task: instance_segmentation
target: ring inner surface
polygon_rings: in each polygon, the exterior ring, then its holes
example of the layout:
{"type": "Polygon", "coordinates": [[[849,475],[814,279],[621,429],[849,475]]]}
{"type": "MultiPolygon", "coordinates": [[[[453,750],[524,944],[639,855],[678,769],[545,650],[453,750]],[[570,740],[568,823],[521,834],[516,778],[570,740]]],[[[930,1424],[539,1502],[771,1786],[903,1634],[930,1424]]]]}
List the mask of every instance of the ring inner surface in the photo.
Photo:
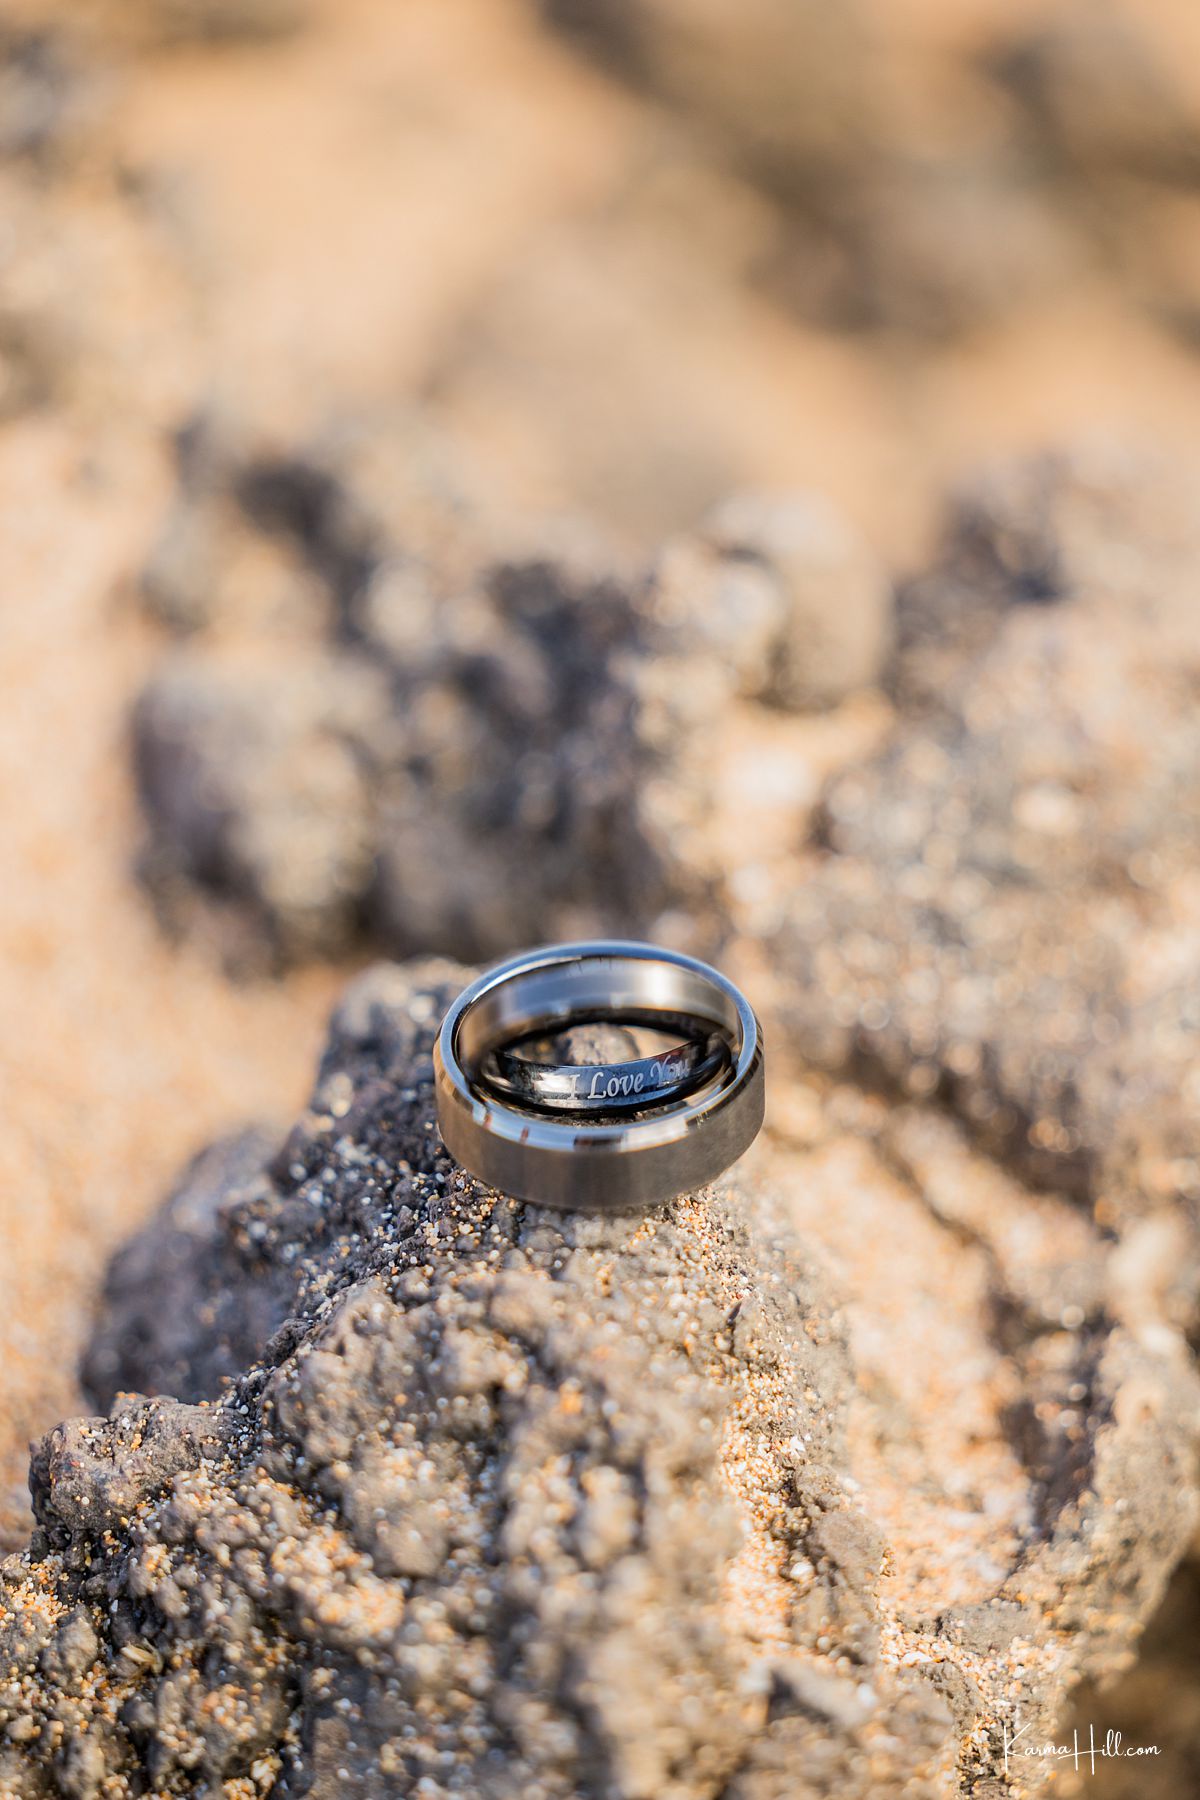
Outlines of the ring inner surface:
{"type": "Polygon", "coordinates": [[[614,1018],[606,1013],[553,1020],[515,1038],[492,1044],[489,1054],[519,1059],[536,1067],[573,1066],[555,1050],[569,1034],[595,1027],[610,1027],[634,1039],[637,1047],[625,1052],[602,1057],[587,1057],[587,1061],[615,1065],[625,1060],[667,1056],[676,1051],[681,1052],[716,1035],[728,1046],[728,1034],[704,1019],[682,1014],[623,1014],[614,1018]]]}
{"type": "Polygon", "coordinates": [[[656,1109],[707,1088],[717,1076],[725,1078],[733,1058],[727,1034],[696,1020],[656,1015],[652,1025],[620,1023],[614,1027],[635,1042],[631,1052],[599,1061],[594,1055],[576,1060],[555,1055],[555,1039],[590,1025],[615,1023],[608,1021],[572,1021],[552,1034],[538,1032],[486,1053],[477,1077],[482,1087],[536,1111],[589,1113],[599,1109],[625,1111],[656,1109]]]}
{"type": "Polygon", "coordinates": [[[727,1038],[735,1062],[741,1047],[741,1024],[734,998],[697,971],[677,964],[632,957],[597,957],[547,964],[508,975],[476,998],[458,1020],[455,1048],[465,1073],[474,1079],[485,1056],[493,1050],[533,1036],[561,1031],[564,1026],[605,1023],[683,1030],[686,1035],[715,1027],[727,1038]]]}

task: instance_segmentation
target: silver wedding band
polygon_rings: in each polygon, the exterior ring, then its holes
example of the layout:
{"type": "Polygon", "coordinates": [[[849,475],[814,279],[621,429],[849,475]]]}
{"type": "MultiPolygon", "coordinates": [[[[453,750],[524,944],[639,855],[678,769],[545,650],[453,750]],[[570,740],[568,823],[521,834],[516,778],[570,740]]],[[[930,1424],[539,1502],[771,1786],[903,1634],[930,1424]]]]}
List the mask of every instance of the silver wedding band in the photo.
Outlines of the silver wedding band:
{"type": "Polygon", "coordinates": [[[446,1012],[433,1053],[438,1124],[450,1155],[486,1185],[517,1198],[556,1208],[628,1209],[653,1205],[711,1183],[743,1154],[761,1129],[764,1104],[764,1062],[760,1026],[747,1000],[726,977],[694,958],[639,943],[598,941],[541,948],[508,960],[469,985],[446,1012]],[[722,1053],[687,1092],[653,1096],[631,1112],[620,1107],[558,1115],[545,1101],[503,1093],[483,1078],[491,1057],[539,1034],[560,1033],[578,1023],[597,1021],[672,1029],[687,1020],[692,1040],[719,1039],[722,1053]]]}

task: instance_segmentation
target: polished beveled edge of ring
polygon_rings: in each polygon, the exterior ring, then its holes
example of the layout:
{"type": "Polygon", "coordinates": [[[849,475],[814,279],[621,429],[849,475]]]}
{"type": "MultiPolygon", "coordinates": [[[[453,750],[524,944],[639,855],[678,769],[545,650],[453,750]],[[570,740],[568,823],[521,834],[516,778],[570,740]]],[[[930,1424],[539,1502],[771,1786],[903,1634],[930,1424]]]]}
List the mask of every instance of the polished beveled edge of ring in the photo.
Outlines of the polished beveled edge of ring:
{"type": "Polygon", "coordinates": [[[753,1010],[731,981],[695,958],[641,943],[600,940],[541,948],[504,962],[472,982],[448,1009],[434,1047],[435,1094],[441,1135],[451,1155],[485,1184],[515,1197],[555,1208],[624,1210],[652,1205],[710,1183],[741,1156],[761,1129],[764,1105],[764,1067],[761,1031],[753,1010]],[[681,1015],[702,1021],[728,1038],[731,1055],[724,1074],[689,1096],[629,1119],[540,1116],[481,1091],[476,1081],[479,1064],[495,1044],[588,1015],[645,1019],[681,1015]]]}
{"type": "Polygon", "coordinates": [[[701,1028],[698,1035],[651,1055],[603,1064],[553,1064],[521,1056],[511,1044],[490,1051],[479,1067],[477,1084],[479,1089],[533,1108],[578,1113],[626,1112],[664,1104],[692,1093],[718,1074],[729,1060],[729,1046],[722,1033],[701,1028]]]}

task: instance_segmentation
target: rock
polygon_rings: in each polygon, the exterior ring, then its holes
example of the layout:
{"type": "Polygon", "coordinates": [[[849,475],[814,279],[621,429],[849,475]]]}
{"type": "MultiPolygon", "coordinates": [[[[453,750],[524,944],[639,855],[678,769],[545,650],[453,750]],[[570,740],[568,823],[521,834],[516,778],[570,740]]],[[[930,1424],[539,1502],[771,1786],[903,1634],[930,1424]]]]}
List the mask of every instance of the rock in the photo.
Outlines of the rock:
{"type": "Polygon", "coordinates": [[[1041,146],[1073,170],[1093,177],[1108,173],[1161,178],[1173,183],[1194,183],[1200,175],[1200,114],[1187,88],[1158,53],[1152,34],[1146,32],[1135,8],[1121,3],[1099,15],[1090,7],[1073,1],[1055,9],[995,59],[996,72],[1018,99],[1042,141],[1041,146]]]}
{"type": "Polygon", "coordinates": [[[42,198],[27,180],[18,180],[10,169],[0,166],[0,202],[5,216],[5,235],[0,251],[0,423],[10,421],[71,393],[89,326],[65,300],[62,284],[97,274],[88,264],[88,250],[77,229],[49,230],[42,198]]]}
{"type": "Polygon", "coordinates": [[[715,4],[684,10],[670,0],[626,0],[598,7],[573,0],[543,0],[550,21],[686,120],[705,151],[755,183],[777,207],[773,248],[759,262],[773,293],[801,313],[838,330],[900,332],[920,341],[937,341],[1013,313],[1023,301],[1052,291],[1079,269],[1081,219],[1058,214],[1054,183],[1035,180],[1024,142],[983,86],[975,59],[965,45],[912,41],[857,4],[831,9],[783,0],[754,0],[734,16],[715,4]],[[931,68],[936,67],[938,129],[928,129],[931,68]]]}
{"type": "Polygon", "coordinates": [[[236,893],[274,953],[285,958],[338,950],[353,937],[375,866],[374,806],[360,751],[374,721],[387,721],[387,690],[364,663],[294,656],[261,668],[227,669],[196,651],[173,658],[138,702],[133,719],[135,767],[143,800],[162,823],[167,855],[147,861],[147,874],[166,899],[169,876],[181,874],[236,893]]]}
{"type": "MultiPolygon", "coordinates": [[[[736,1762],[757,1706],[749,1656],[720,1618],[720,1571],[737,1550],[736,1508],[721,1470],[719,1422],[731,1403],[749,1403],[748,1373],[716,1345],[724,1319],[745,1281],[762,1288],[775,1377],[739,1430],[764,1455],[801,1425],[830,1458],[837,1428],[827,1400],[844,1377],[839,1345],[806,1304],[803,1268],[751,1274],[760,1253],[736,1199],[711,1195],[650,1231],[640,1273],[632,1252],[615,1287],[604,1274],[637,1223],[531,1215],[452,1172],[429,1124],[428,1040],[446,988],[409,986],[407,1014],[396,1013],[396,981],[388,975],[359,989],[336,1027],[337,1067],[326,1065],[313,1109],[349,1084],[357,1097],[303,1154],[296,1146],[270,1203],[211,1211],[213,1237],[192,1260],[200,1283],[230,1284],[226,1256],[253,1242],[261,1280],[301,1337],[250,1370],[223,1407],[144,1403],[65,1429],[40,1451],[34,1476],[43,1550],[28,1579],[76,1568],[79,1594],[111,1596],[93,1615],[121,1666],[75,1713],[112,1732],[104,1773],[153,1769],[160,1792],[186,1791],[197,1768],[216,1781],[264,1755],[303,1788],[332,1757],[344,1792],[400,1792],[421,1778],[447,1792],[577,1792],[581,1782],[621,1793],[710,1792],[736,1762]],[[175,1474],[148,1444],[170,1417],[179,1420],[175,1474]],[[209,1461],[191,1420],[228,1426],[223,1460],[209,1461]],[[105,1530],[120,1508],[121,1532],[109,1567],[105,1530]],[[240,1440],[242,1419],[253,1421],[255,1448],[240,1440]]],[[[28,1754],[36,1763],[65,1699],[21,1663],[20,1704],[45,1724],[28,1754]]],[[[188,1310],[196,1330],[192,1385],[207,1385],[205,1306],[188,1310]]]]}
{"type": "Polygon", "coordinates": [[[1144,1637],[1136,1663],[1116,1685],[1083,1687],[1076,1696],[1069,1729],[1079,1729],[1081,1742],[1089,1742],[1089,1727],[1101,1744],[1108,1729],[1119,1730],[1126,1746],[1157,1746],[1157,1755],[1132,1758],[1124,1769],[1108,1770],[1115,1800],[1169,1800],[1195,1778],[1198,1722],[1194,1674],[1195,1621],[1200,1611],[1200,1563],[1194,1557],[1180,1566],[1144,1637]]]}
{"type": "Polygon", "coordinates": [[[804,864],[772,953],[788,987],[780,1008],[794,1049],[830,1070],[868,1072],[896,1092],[943,1098],[976,1135],[1038,1182],[1077,1193],[1109,1224],[1176,1204],[1195,1225],[1200,1185],[1194,1154],[1200,1099],[1190,1067],[1200,999],[1195,872],[1200,824],[1200,738],[1193,698],[1200,660],[1194,589],[1200,556],[1194,491],[1179,472],[1118,457],[1080,457],[1035,464],[983,490],[954,515],[943,562],[902,601],[895,686],[906,710],[874,759],[830,786],[821,845],[804,864]]]}
{"type": "Polygon", "coordinates": [[[215,497],[207,506],[181,501],[170,508],[140,576],[143,596],[150,613],[180,635],[212,623],[212,607],[221,582],[228,583],[230,567],[236,556],[236,525],[227,519],[225,509],[215,497]]]}
{"type": "Polygon", "coordinates": [[[1122,0],[1098,10],[1086,0],[1040,10],[1026,21],[998,13],[958,32],[932,12],[914,24],[856,4],[830,9],[788,0],[755,0],[735,13],[712,3],[683,8],[674,0],[542,0],[549,22],[687,126],[701,156],[754,183],[774,213],[755,272],[793,309],[834,329],[935,345],[1005,319],[1019,325],[1027,307],[1065,296],[1096,275],[1119,282],[1135,305],[1192,341],[1197,311],[1196,278],[1175,250],[1189,229],[1200,166],[1200,109],[1183,71],[1189,61],[1171,21],[1122,0]]]}
{"type": "Polygon", "coordinates": [[[181,1470],[190,1470],[225,1453],[237,1429],[237,1415],[230,1410],[211,1412],[166,1401],[144,1401],[136,1396],[125,1396],[115,1405],[106,1421],[73,1420],[57,1427],[35,1448],[29,1481],[36,1519],[49,1539],[101,1537],[125,1528],[139,1504],[181,1470]]]}
{"type": "MultiPolygon", "coordinates": [[[[261,1170],[275,1147],[268,1132],[248,1130],[208,1147],[192,1161],[161,1211],[153,1235],[135,1237],[112,1258],[106,1278],[103,1311],[89,1344],[82,1374],[86,1392],[106,1411],[120,1391],[188,1393],[196,1322],[190,1314],[195,1295],[194,1265],[219,1224],[219,1209],[228,1207],[239,1192],[261,1183],[261,1170]]],[[[206,1322],[211,1367],[205,1389],[215,1394],[242,1371],[250,1359],[242,1319],[248,1295],[235,1300],[230,1294],[215,1295],[206,1322]],[[232,1304],[233,1324],[226,1328],[222,1316],[232,1304]]],[[[248,1328],[253,1343],[265,1342],[277,1321],[264,1297],[262,1313],[248,1328]]]]}
{"type": "Polygon", "coordinates": [[[828,707],[879,679],[890,627],[891,591],[865,545],[818,499],[745,500],[641,567],[581,525],[545,530],[531,547],[485,545],[489,530],[430,475],[407,475],[408,504],[394,504],[394,472],[413,460],[405,430],[367,426],[304,451],[269,449],[235,424],[217,419],[180,435],[181,490],[145,576],[156,613],[192,635],[150,682],[134,713],[135,768],[152,835],[145,867],[165,916],[187,921],[197,886],[231,903],[242,930],[276,961],[339,951],[364,927],[398,952],[490,956],[526,943],[531,909],[548,937],[630,930],[662,935],[674,917],[698,944],[717,940],[736,881],[722,839],[734,823],[725,795],[729,734],[800,708],[828,707]]]}
{"type": "Polygon", "coordinates": [[[893,610],[892,584],[869,549],[832,508],[815,496],[782,498],[748,494],[719,507],[710,522],[709,535],[727,564],[748,563],[768,576],[782,598],[782,615],[763,692],[786,711],[827,706],[879,681],[891,637],[893,610]]]}
{"type": "Polygon", "coordinates": [[[0,162],[23,157],[36,168],[59,167],[79,152],[86,127],[94,124],[89,87],[94,79],[90,70],[84,74],[76,47],[62,28],[25,28],[0,24],[0,162]]]}
{"type": "Polygon", "coordinates": [[[68,1686],[79,1679],[95,1664],[100,1652],[100,1642],[84,1607],[65,1619],[43,1652],[40,1662],[41,1669],[49,1680],[60,1686],[68,1686]]]}
{"type": "Polygon", "coordinates": [[[38,1533],[29,1552],[0,1567],[0,1774],[15,1795],[148,1786],[165,1796],[247,1779],[289,1793],[694,1797],[931,1796],[996,1780],[1005,1718],[1052,1722],[1072,1681],[1117,1667],[1195,1527],[1195,1379],[1170,1332],[1144,1341],[1096,1307],[1082,1327],[1035,1324],[1033,1303],[1009,1304],[1004,1345],[989,1338],[988,1313],[1035,1287],[1057,1254],[1103,1269],[1102,1237],[1063,1200],[1035,1197],[983,1163],[946,1118],[831,1089],[807,1152],[763,1145],[759,1164],[642,1218],[542,1212],[486,1191],[447,1159],[433,1123],[430,1048],[441,1010],[467,969],[384,966],[357,979],[337,1011],[310,1104],[281,1149],[250,1174],[250,1142],[202,1158],[112,1282],[99,1360],[118,1389],[162,1366],[178,1396],[118,1400],[107,1416],[60,1426],[34,1454],[38,1533]],[[171,1317],[134,1290],[161,1254],[171,1317]],[[1021,1462],[1004,1416],[1026,1404],[1038,1427],[1021,1462]],[[852,1297],[845,1314],[835,1302],[825,1254],[837,1255],[852,1297]],[[945,1209],[968,1196],[982,1209],[975,1239],[945,1209]],[[845,1244],[895,1246],[858,1270],[845,1244]],[[941,1391],[941,1405],[905,1414],[924,1382],[941,1391]],[[887,1284],[897,1301],[871,1305],[862,1281],[887,1284]]]}
{"type": "Polygon", "coordinates": [[[655,92],[699,121],[706,133],[766,182],[794,192],[814,165],[836,166],[853,140],[862,138],[862,121],[854,109],[880,78],[878,52],[859,5],[849,4],[833,13],[809,0],[790,6],[775,0],[750,0],[735,21],[718,6],[707,4],[686,15],[667,0],[609,0],[600,6],[577,0],[542,0],[546,17],[639,85],[655,92]]]}
{"type": "Polygon", "coordinates": [[[497,561],[465,604],[445,609],[408,672],[408,701],[403,717],[408,764],[421,774],[386,784],[380,837],[377,921],[387,942],[405,948],[481,956],[522,944],[531,908],[562,922],[550,935],[586,935],[621,917],[647,922],[673,897],[673,874],[649,820],[639,814],[639,798],[660,753],[638,718],[638,697],[623,665],[637,650],[632,585],[620,563],[584,533],[558,554],[497,561]]]}
{"type": "Polygon", "coordinates": [[[1014,607],[1047,607],[1064,600],[1107,599],[1134,612],[1159,581],[1172,585],[1185,578],[1194,536],[1182,477],[1143,452],[1107,442],[990,465],[976,472],[948,497],[940,552],[931,568],[900,586],[896,616],[896,648],[887,682],[904,708],[942,704],[955,699],[960,677],[972,667],[1014,607]]]}
{"type": "Polygon", "coordinates": [[[1024,164],[999,148],[981,156],[972,140],[952,156],[901,143],[892,154],[851,151],[824,189],[819,183],[808,192],[809,213],[788,214],[763,280],[785,307],[830,329],[884,341],[893,333],[928,353],[943,349],[976,328],[995,325],[1067,290],[1087,267],[1089,246],[1080,241],[1079,215],[1055,216],[1055,195],[1030,182],[1024,164]]]}
{"type": "Polygon", "coordinates": [[[149,40],[175,43],[271,40],[298,30],[310,19],[312,8],[307,0],[231,0],[144,0],[125,23],[144,34],[149,40]]]}

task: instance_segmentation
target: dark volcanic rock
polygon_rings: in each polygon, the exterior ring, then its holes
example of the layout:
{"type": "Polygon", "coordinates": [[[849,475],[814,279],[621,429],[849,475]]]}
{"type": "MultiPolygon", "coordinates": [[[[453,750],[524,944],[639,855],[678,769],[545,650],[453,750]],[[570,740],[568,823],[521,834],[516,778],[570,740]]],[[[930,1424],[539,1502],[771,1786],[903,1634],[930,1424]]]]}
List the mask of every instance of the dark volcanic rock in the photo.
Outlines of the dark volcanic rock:
{"type": "Polygon", "coordinates": [[[35,1517],[50,1539],[103,1538],[122,1529],[145,1498],[161,1491],[176,1474],[198,1468],[203,1462],[221,1460],[238,1435],[238,1415],[230,1409],[214,1410],[125,1396],[104,1421],[76,1419],[56,1427],[35,1449],[29,1473],[35,1517]]]}
{"type": "MultiPolygon", "coordinates": [[[[237,1185],[193,1254],[191,1387],[213,1389],[239,1331],[244,1358],[265,1353],[216,1409],[137,1401],[55,1432],[34,1458],[39,1545],[24,1577],[10,1564],[11,1665],[2,1718],[19,1729],[22,1791],[35,1791],[40,1769],[93,1795],[106,1774],[152,1780],[163,1794],[270,1769],[287,1792],[495,1794],[711,1794],[744,1758],[752,1729],[765,1723],[762,1683],[721,1595],[742,1534],[727,1468],[732,1452],[763,1462],[777,1559],[812,1517],[852,1504],[836,1478],[845,1356],[796,1264],[745,1194],[700,1196],[645,1221],[545,1216],[483,1192],[449,1165],[432,1128],[426,1066],[432,1024],[448,990],[386,972],[357,988],[339,1018],[311,1111],[253,1192],[237,1185]],[[750,1292],[758,1310],[753,1359],[735,1354],[728,1325],[750,1292]],[[94,1756],[77,1770],[59,1728],[86,1721],[94,1756]],[[250,1307],[237,1323],[212,1317],[204,1299],[241,1292],[250,1307]],[[45,1627],[23,1626],[44,1593],[45,1627]]],[[[162,1226],[172,1242],[181,1230],[179,1198],[162,1226]]]]}
{"type": "Polygon", "coordinates": [[[271,451],[199,426],[181,438],[181,494],[146,573],[148,599],[162,618],[201,637],[171,657],[140,699],[133,719],[137,774],[152,833],[146,868],[169,913],[196,885],[229,901],[269,953],[284,959],[337,949],[365,926],[398,951],[487,956],[539,937],[653,929],[670,913],[685,915],[692,935],[710,941],[723,915],[730,875],[714,845],[727,726],[741,706],[761,717],[829,706],[878,679],[890,643],[891,589],[870,551],[830,509],[811,499],[742,498],[643,569],[578,527],[546,532],[534,548],[487,549],[481,524],[426,468],[425,452],[401,430],[375,423],[302,453],[271,451]]]}
{"type": "MultiPolygon", "coordinates": [[[[38,1527],[31,1550],[0,1569],[0,1791],[17,1795],[248,1793],[706,1800],[929,1795],[988,1791],[1011,1709],[1048,1723],[1076,1676],[1118,1664],[1195,1525],[1190,1432],[1195,1386],[1175,1352],[1112,1322],[1094,1289],[1080,1331],[1010,1324],[1001,1391],[1030,1410],[1014,1541],[1001,1491],[963,1532],[968,1492],[922,1463],[897,1390],[883,1396],[853,1363],[823,1264],[798,1246],[786,1181],[820,1185],[819,1161],[775,1156],[766,1184],[744,1172],[641,1218],[551,1214],[485,1191],[448,1161],[433,1125],[429,1052],[440,1009],[466,971],[442,966],[377,970],[354,983],[335,1017],[311,1104],[273,1157],[244,1140],[195,1163],[162,1217],[118,1263],[93,1364],[110,1390],[163,1373],[179,1396],[120,1399],[106,1417],[62,1425],[35,1452],[32,1480],[38,1527]],[[912,1571],[932,1533],[949,1562],[933,1590],[959,1599],[929,1616],[912,1571]],[[871,1467],[891,1457],[905,1503],[892,1513],[871,1467]]],[[[980,1262],[960,1209],[977,1192],[996,1243],[989,1282],[1015,1296],[1067,1241],[1060,1215],[980,1176],[946,1121],[911,1113],[888,1120],[846,1096],[828,1101],[825,1130],[856,1133],[861,1170],[847,1205],[882,1207],[880,1235],[892,1235],[910,1206],[903,1181],[953,1223],[955,1274],[932,1319],[917,1292],[900,1311],[911,1356],[936,1382],[962,1344],[954,1281],[974,1321],[980,1262]],[[887,1141],[891,1173],[872,1174],[869,1157],[887,1141]]],[[[1098,1278],[1100,1243],[1077,1221],[1075,1256],[1098,1278]]],[[[982,1361],[971,1438],[984,1436],[982,1361]]]]}
{"type": "Polygon", "coordinates": [[[194,1158],[159,1214],[153,1231],[134,1238],[113,1257],[106,1280],[102,1323],[92,1337],[82,1373],[88,1396],[107,1410],[120,1389],[207,1398],[243,1371],[277,1325],[279,1308],[268,1288],[215,1288],[197,1311],[197,1276],[220,1225],[243,1189],[261,1186],[262,1172],[275,1146],[266,1132],[250,1130],[213,1145],[194,1158]],[[202,1322],[207,1352],[202,1369],[196,1366],[196,1332],[202,1322]]]}
{"type": "Polygon", "coordinates": [[[292,957],[338,951],[361,926],[364,894],[374,870],[374,806],[360,748],[373,723],[386,721],[386,693],[366,665],[300,656],[277,659],[270,668],[228,669],[194,654],[171,662],[139,701],[133,719],[139,789],[161,828],[161,843],[147,859],[147,875],[162,884],[177,865],[170,852],[185,844],[187,873],[216,891],[237,894],[250,928],[292,957]]]}

